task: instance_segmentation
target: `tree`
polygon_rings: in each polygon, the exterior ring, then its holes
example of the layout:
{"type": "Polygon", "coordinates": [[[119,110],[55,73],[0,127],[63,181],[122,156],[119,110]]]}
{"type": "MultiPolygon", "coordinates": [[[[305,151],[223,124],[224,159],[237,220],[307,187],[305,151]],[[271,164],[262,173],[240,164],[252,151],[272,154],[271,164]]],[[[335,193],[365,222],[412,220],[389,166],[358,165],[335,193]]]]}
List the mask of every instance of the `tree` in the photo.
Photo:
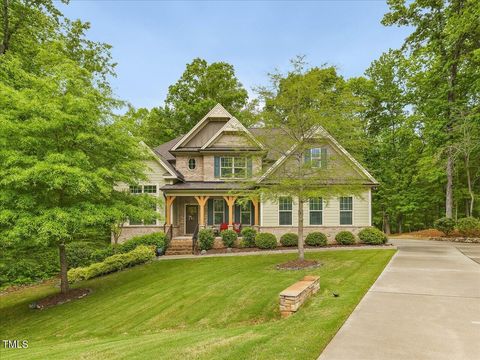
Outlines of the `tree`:
{"type": "Polygon", "coordinates": [[[164,106],[155,107],[151,110],[130,108],[125,117],[132,125],[132,131],[139,136],[150,146],[155,146],[170,140],[187,132],[218,103],[222,104],[228,111],[239,118],[247,126],[256,121],[254,114],[256,102],[248,103],[248,93],[236,77],[233,66],[224,62],[216,62],[209,64],[204,59],[196,58],[191,63],[186,65],[186,69],[178,81],[170,86],[164,106]]]}
{"type": "Polygon", "coordinates": [[[373,197],[375,220],[388,235],[392,230],[391,222],[396,222],[396,230],[402,232],[405,223],[414,219],[420,205],[419,200],[422,198],[419,193],[423,188],[414,186],[419,169],[419,158],[422,154],[423,148],[418,132],[416,121],[408,107],[409,103],[409,94],[406,88],[406,76],[405,69],[402,65],[404,61],[402,54],[397,51],[389,51],[373,62],[366,72],[367,78],[352,79],[351,82],[357,94],[362,97],[364,103],[362,115],[366,134],[369,145],[365,152],[366,163],[380,184],[373,197]]]}
{"type": "Polygon", "coordinates": [[[284,165],[268,175],[262,183],[256,184],[258,193],[263,197],[278,200],[279,196],[290,196],[298,205],[298,250],[300,259],[304,260],[303,213],[303,204],[310,198],[322,198],[327,200],[335,196],[356,194],[362,191],[362,186],[341,165],[341,158],[329,153],[328,159],[322,158],[319,162],[311,160],[308,156],[311,148],[325,142],[325,135],[319,125],[338,137],[339,141],[351,144],[355,138],[361,139],[360,121],[356,117],[359,103],[346,82],[333,67],[308,68],[301,57],[292,61],[293,68],[286,74],[270,74],[271,86],[258,89],[261,98],[265,105],[261,116],[267,135],[259,138],[276,158],[287,157],[284,165]],[[277,136],[270,136],[273,131],[277,136]]]}
{"type": "Polygon", "coordinates": [[[138,140],[129,134],[112,111],[120,103],[112,97],[106,75],[114,72],[107,45],[92,42],[83,37],[88,25],[80,22],[59,21],[60,15],[53,16],[47,11],[29,3],[16,2],[8,9],[11,18],[20,18],[25,11],[39,20],[35,24],[43,35],[41,41],[33,41],[29,37],[30,29],[19,28],[0,57],[0,147],[0,241],[16,244],[33,243],[58,246],[61,271],[61,292],[66,293],[68,289],[65,243],[79,239],[92,227],[110,225],[115,222],[115,214],[122,213],[127,206],[151,217],[156,216],[151,203],[142,205],[140,199],[115,188],[118,183],[134,183],[143,178],[143,160],[147,157],[141,150],[138,140]],[[24,41],[31,42],[28,50],[23,45],[24,41]]]}
{"type": "Polygon", "coordinates": [[[480,29],[478,18],[480,11],[480,3],[475,0],[452,0],[446,1],[426,0],[417,0],[410,2],[403,0],[387,0],[391,11],[385,15],[382,21],[384,25],[413,26],[413,31],[406,39],[403,49],[407,55],[410,74],[409,86],[414,92],[413,102],[416,110],[425,117],[424,132],[435,151],[446,154],[446,192],[445,209],[447,217],[452,217],[454,193],[454,151],[451,144],[454,140],[453,130],[458,122],[460,113],[472,108],[473,101],[478,109],[478,89],[476,83],[479,76],[480,60],[478,56],[478,50],[480,42],[480,29]]]}

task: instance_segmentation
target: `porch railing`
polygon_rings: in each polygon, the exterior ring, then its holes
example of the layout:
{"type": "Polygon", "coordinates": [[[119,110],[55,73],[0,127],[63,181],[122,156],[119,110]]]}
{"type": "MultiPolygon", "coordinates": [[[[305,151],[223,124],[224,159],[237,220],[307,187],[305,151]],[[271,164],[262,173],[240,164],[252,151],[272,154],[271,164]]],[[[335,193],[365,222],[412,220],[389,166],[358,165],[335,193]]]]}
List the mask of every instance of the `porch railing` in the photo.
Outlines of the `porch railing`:
{"type": "Polygon", "coordinates": [[[197,224],[194,232],[192,236],[192,252],[194,255],[197,251],[197,245],[199,229],[199,225],[197,224]]]}

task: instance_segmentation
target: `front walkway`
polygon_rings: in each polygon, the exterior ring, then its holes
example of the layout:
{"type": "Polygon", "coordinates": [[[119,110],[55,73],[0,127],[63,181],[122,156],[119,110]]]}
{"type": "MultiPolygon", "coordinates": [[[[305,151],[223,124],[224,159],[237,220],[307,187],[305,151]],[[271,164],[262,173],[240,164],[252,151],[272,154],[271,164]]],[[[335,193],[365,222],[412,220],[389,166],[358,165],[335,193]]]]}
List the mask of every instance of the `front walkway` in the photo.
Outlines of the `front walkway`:
{"type": "Polygon", "coordinates": [[[321,355],[318,360],[370,360],[401,359],[464,360],[480,358],[480,265],[475,262],[479,253],[480,245],[416,240],[391,240],[398,248],[398,252],[321,355]]]}

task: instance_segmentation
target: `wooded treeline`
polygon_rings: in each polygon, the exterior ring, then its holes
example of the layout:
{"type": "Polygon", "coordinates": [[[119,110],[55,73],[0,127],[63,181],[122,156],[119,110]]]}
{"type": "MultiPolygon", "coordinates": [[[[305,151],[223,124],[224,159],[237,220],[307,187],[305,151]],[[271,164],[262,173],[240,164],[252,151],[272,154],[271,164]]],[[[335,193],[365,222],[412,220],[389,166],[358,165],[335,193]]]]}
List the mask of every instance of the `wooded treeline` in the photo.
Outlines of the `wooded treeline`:
{"type": "MultiPolygon", "coordinates": [[[[367,167],[381,184],[374,194],[374,224],[388,233],[409,231],[432,227],[434,220],[444,216],[456,218],[480,215],[480,116],[479,112],[480,66],[480,2],[468,0],[434,1],[414,1],[407,4],[402,0],[389,0],[390,12],[385,15],[382,22],[385,26],[410,26],[412,30],[401,49],[389,49],[367,69],[364,76],[345,80],[359,104],[355,119],[344,117],[344,131],[336,131],[338,139],[367,167]],[[356,132],[353,142],[350,121],[359,121],[362,125],[362,132],[356,132]]],[[[231,65],[222,62],[209,64],[199,58],[190,63],[179,81],[170,87],[165,104],[150,110],[131,108],[126,117],[135,126],[132,130],[152,147],[184,133],[216,103],[220,102],[248,126],[262,126],[263,108],[254,100],[249,102],[247,93],[237,78],[231,65]]],[[[305,72],[304,82],[311,81],[305,72]]]]}

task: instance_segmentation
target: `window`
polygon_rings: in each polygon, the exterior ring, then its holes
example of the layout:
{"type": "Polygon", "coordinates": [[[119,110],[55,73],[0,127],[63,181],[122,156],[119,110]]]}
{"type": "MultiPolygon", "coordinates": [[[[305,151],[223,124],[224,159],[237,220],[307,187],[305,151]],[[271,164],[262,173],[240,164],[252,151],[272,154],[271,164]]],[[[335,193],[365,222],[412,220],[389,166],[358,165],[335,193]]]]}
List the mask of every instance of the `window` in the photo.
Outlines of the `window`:
{"type": "Polygon", "coordinates": [[[247,174],[247,159],[244,157],[220,157],[220,177],[225,178],[246,178],[247,174]]]}
{"type": "Polygon", "coordinates": [[[280,197],[279,200],[279,225],[292,225],[292,198],[290,197],[280,197]]]}
{"type": "Polygon", "coordinates": [[[251,223],[251,202],[248,202],[248,203],[240,205],[240,220],[241,224],[248,225],[252,224],[251,223]]]}
{"type": "Polygon", "coordinates": [[[326,167],[327,153],[327,152],[326,148],[311,148],[307,153],[305,157],[305,162],[309,164],[312,168],[319,168],[326,167]]]}
{"type": "Polygon", "coordinates": [[[157,188],[156,185],[144,185],[143,188],[143,192],[146,193],[154,194],[157,192],[157,188]]]}
{"type": "Polygon", "coordinates": [[[190,158],[188,161],[188,169],[190,170],[194,170],[196,167],[196,160],[194,158],[190,158]]]}
{"type": "Polygon", "coordinates": [[[130,193],[133,194],[141,194],[142,192],[142,186],[140,185],[138,186],[130,186],[130,193]]]}
{"type": "MultiPolygon", "coordinates": [[[[133,185],[129,187],[130,189],[130,193],[136,195],[144,193],[147,194],[156,194],[157,192],[157,186],[155,185],[133,185]]],[[[129,225],[156,225],[158,220],[154,219],[148,221],[144,221],[139,219],[129,219],[129,225]]],[[[156,205],[153,205],[153,210],[157,211],[156,205]]]]}
{"type": "Polygon", "coordinates": [[[322,198],[311,198],[309,201],[309,213],[310,225],[322,225],[323,202],[322,198]]]}
{"type": "Polygon", "coordinates": [[[340,200],[340,225],[352,225],[353,223],[353,198],[351,197],[340,197],[339,202],[340,200]]]}
{"type": "Polygon", "coordinates": [[[214,199],[213,202],[213,209],[214,225],[218,225],[224,223],[224,200],[218,199],[214,199]]]}

